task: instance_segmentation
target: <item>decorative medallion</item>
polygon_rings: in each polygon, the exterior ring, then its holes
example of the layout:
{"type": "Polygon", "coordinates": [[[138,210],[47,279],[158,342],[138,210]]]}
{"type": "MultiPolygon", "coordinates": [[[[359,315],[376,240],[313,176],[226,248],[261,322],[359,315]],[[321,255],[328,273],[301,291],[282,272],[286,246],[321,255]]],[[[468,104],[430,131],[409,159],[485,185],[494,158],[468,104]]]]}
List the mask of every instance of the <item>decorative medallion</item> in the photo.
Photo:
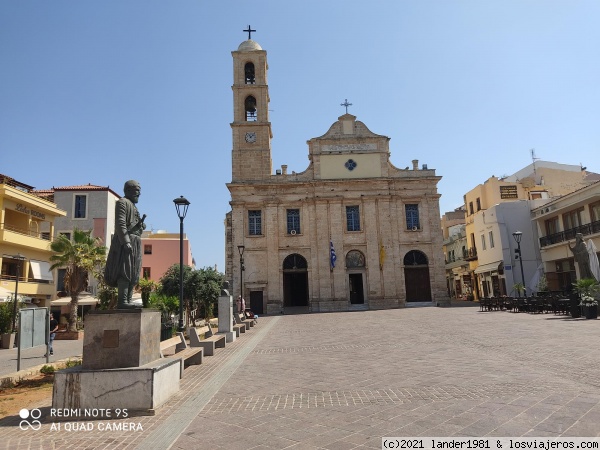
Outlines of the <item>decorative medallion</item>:
{"type": "Polygon", "coordinates": [[[345,167],[350,171],[354,170],[356,168],[357,164],[353,159],[349,159],[345,164],[345,167]]]}

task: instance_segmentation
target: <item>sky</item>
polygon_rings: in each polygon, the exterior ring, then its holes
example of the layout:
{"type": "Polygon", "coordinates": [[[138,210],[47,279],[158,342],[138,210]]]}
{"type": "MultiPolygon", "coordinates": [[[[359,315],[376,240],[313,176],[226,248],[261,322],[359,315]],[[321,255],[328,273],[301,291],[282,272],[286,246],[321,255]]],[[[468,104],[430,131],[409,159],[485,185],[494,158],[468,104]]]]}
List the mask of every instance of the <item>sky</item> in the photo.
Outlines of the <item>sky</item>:
{"type": "Polygon", "coordinates": [[[461,206],[464,194],[492,176],[511,175],[532,162],[532,156],[542,160],[586,166],[590,171],[600,172],[600,3],[596,0],[305,0],[301,1],[145,0],[5,0],[0,3],[0,172],[38,189],[85,184],[108,186],[120,195],[126,180],[137,179],[143,188],[138,207],[150,229],[179,232],[179,222],[172,199],[183,195],[191,202],[184,225],[197,267],[215,266],[224,272],[224,219],[231,199],[225,183],[231,181],[233,59],[231,54],[248,36],[243,30],[252,25],[252,38],[268,53],[273,172],[286,163],[290,172],[308,168],[308,139],[323,135],[345,110],[340,103],[352,103],[348,110],[373,132],[390,137],[391,163],[403,169],[417,159],[442,178],[438,185],[441,214],[461,206]]]}

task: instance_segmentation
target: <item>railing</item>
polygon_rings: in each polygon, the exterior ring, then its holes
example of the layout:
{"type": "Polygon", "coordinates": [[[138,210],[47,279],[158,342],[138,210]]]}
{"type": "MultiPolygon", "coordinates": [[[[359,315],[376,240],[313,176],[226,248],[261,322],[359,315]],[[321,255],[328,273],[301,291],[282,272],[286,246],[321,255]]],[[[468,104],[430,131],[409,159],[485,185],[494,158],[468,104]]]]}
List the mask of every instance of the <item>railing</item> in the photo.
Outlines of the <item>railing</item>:
{"type": "Polygon", "coordinates": [[[50,240],[50,236],[48,232],[40,232],[29,230],[24,229],[12,226],[5,223],[0,224],[0,229],[4,229],[13,232],[24,235],[34,237],[45,240],[50,240]]]}
{"type": "Polygon", "coordinates": [[[577,233],[581,233],[583,235],[588,235],[596,233],[600,233],[600,221],[596,221],[590,223],[556,233],[545,236],[539,239],[540,243],[540,247],[543,247],[558,243],[563,242],[574,239],[577,233]]]}
{"type": "Polygon", "coordinates": [[[478,259],[476,247],[472,247],[468,249],[466,253],[467,253],[464,259],[467,261],[472,261],[478,259]]]}

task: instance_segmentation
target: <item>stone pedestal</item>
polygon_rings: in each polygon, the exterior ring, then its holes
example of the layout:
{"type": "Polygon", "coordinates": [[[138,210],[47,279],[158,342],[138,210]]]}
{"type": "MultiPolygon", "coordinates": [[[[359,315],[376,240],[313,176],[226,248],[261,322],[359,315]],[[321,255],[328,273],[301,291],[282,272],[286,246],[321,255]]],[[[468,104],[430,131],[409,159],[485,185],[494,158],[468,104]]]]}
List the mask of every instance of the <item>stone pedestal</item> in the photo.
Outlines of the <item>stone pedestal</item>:
{"type": "Polygon", "coordinates": [[[133,309],[131,310],[99,310],[91,311],[86,315],[83,351],[83,369],[107,369],[133,367],[140,367],[160,358],[160,312],[156,310],[144,309],[133,309]]]}
{"type": "Polygon", "coordinates": [[[225,334],[227,344],[236,340],[236,334],[233,328],[233,298],[225,289],[221,294],[218,301],[218,333],[225,334]]]}
{"type": "Polygon", "coordinates": [[[123,310],[91,311],[86,315],[82,366],[58,371],[55,375],[52,404],[53,408],[84,409],[98,408],[123,409],[140,413],[150,413],[178,391],[182,362],[180,358],[160,358],[160,314],[157,310],[141,309],[123,310]]]}

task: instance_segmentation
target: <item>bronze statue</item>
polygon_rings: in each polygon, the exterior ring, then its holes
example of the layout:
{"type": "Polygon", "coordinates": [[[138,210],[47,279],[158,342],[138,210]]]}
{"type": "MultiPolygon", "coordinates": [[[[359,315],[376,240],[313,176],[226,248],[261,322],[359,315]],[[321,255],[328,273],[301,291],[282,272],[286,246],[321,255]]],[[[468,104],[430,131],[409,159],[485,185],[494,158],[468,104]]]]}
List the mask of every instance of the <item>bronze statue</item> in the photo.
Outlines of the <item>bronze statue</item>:
{"type": "Polygon", "coordinates": [[[132,302],[132,295],[139,280],[142,258],[141,235],[146,226],[144,222],[146,215],[140,217],[139,212],[136,206],[141,192],[140,184],[134,180],[128,180],[124,186],[125,196],[117,200],[115,208],[115,234],[113,235],[105,270],[105,281],[107,285],[118,288],[118,298],[117,309],[126,309],[137,307],[132,302]]]}
{"type": "Polygon", "coordinates": [[[594,278],[594,277],[591,271],[590,260],[588,250],[586,245],[583,239],[582,233],[577,233],[575,246],[571,247],[568,243],[569,248],[572,252],[577,263],[579,268],[579,279],[594,278]]]}

